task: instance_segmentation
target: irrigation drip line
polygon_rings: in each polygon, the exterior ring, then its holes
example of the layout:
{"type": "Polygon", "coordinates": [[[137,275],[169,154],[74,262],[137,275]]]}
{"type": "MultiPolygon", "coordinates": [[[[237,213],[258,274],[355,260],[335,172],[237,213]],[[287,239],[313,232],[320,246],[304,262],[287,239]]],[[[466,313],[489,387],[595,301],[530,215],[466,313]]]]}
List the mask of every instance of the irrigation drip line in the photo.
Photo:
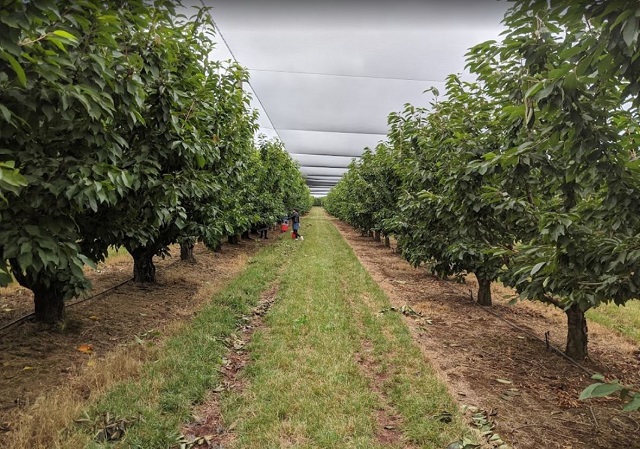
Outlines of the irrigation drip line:
{"type": "MultiPolygon", "coordinates": [[[[582,365],[577,361],[567,355],[561,350],[550,343],[547,338],[543,339],[531,332],[515,324],[494,311],[477,303],[473,297],[473,291],[470,289],[470,302],[479,308],[501,320],[513,328],[543,343],[548,347],[579,368],[590,376],[596,374],[594,371],[590,370],[582,365]]],[[[447,282],[444,283],[449,289],[466,297],[466,292],[452,286],[447,282]]]]}
{"type": "MultiPolygon", "coordinates": [[[[64,307],[68,308],[87,301],[96,298],[116,289],[132,281],[134,278],[129,278],[96,294],[85,298],[80,299],[74,302],[68,304],[64,307]]],[[[0,327],[0,333],[12,327],[13,326],[25,321],[35,315],[35,311],[30,313],[22,316],[12,321],[7,324],[0,327]]],[[[163,267],[158,268],[158,272],[168,268],[176,264],[181,259],[178,259],[163,267]]]]}

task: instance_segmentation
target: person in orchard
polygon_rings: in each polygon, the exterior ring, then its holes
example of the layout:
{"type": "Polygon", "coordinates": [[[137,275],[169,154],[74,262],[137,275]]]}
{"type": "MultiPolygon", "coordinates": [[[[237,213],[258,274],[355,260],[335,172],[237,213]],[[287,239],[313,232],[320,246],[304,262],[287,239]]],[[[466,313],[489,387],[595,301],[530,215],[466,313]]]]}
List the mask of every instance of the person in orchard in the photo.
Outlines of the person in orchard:
{"type": "Polygon", "coordinates": [[[261,239],[268,239],[267,232],[268,234],[268,228],[270,226],[266,223],[260,223],[258,227],[258,231],[261,239]]]}
{"type": "Polygon", "coordinates": [[[300,218],[298,210],[294,208],[293,213],[291,218],[292,220],[293,232],[296,239],[302,238],[302,237],[299,233],[300,222],[300,218]]]}

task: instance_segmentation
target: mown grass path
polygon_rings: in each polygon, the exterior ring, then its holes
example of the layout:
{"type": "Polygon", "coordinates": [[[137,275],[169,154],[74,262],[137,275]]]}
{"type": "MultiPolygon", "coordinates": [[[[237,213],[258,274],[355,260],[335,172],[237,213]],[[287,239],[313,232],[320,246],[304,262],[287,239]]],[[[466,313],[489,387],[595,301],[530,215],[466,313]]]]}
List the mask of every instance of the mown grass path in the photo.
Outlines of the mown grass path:
{"type": "Polygon", "coordinates": [[[380,313],[390,306],[387,298],[365,270],[322,209],[314,209],[303,221],[301,230],[306,240],[293,242],[300,247],[293,254],[289,266],[280,274],[278,295],[274,306],[266,317],[266,327],[255,335],[249,349],[252,359],[245,373],[247,384],[243,391],[223,395],[222,415],[226,423],[233,423],[233,448],[403,448],[410,447],[443,448],[466,433],[455,405],[420,353],[398,313],[391,311],[380,313]]]}
{"type": "Polygon", "coordinates": [[[316,208],[302,222],[303,241],[293,241],[286,235],[253,258],[244,272],[211,300],[194,321],[159,346],[157,353],[139,378],[119,385],[86,411],[86,422],[63,431],[68,435],[61,448],[180,448],[182,430],[192,422],[202,401],[213,401],[224,432],[224,448],[248,449],[285,448],[442,448],[470,433],[448,391],[425,360],[398,312],[391,309],[387,297],[366,271],[323,210],[316,208]],[[241,351],[249,351],[248,363],[237,374],[239,387],[213,393],[224,380],[224,366],[234,348],[232,343],[245,328],[253,309],[266,296],[272,297],[272,306],[241,351]],[[126,432],[111,442],[101,441],[96,432],[109,424],[126,426],[126,432]]]}

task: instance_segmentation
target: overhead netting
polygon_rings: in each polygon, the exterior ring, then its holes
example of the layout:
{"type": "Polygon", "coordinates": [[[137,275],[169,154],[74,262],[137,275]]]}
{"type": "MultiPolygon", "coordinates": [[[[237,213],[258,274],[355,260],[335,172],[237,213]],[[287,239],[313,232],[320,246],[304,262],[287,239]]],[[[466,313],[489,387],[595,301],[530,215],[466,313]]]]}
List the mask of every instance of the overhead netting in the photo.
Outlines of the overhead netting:
{"type": "MultiPolygon", "coordinates": [[[[365,147],[373,147],[386,136],[388,113],[402,110],[406,103],[428,108],[434,96],[423,91],[433,86],[442,91],[446,75],[464,72],[464,55],[470,46],[497,37],[501,30],[500,22],[507,6],[504,2],[485,0],[446,2],[435,1],[353,2],[325,1],[321,2],[225,0],[203,0],[216,22],[221,39],[220,58],[230,55],[249,70],[251,78],[248,88],[254,93],[254,105],[260,112],[261,133],[282,139],[287,151],[298,161],[314,196],[324,195],[341,177],[354,157],[360,156],[365,147]]],[[[191,4],[200,4],[200,0],[191,0],[191,4]]]]}

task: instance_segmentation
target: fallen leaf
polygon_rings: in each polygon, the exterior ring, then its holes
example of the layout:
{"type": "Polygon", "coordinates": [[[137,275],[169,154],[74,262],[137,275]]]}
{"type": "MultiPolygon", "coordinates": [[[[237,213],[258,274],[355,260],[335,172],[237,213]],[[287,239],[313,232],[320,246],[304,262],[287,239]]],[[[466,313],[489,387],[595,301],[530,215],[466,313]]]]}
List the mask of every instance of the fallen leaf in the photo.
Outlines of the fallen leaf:
{"type": "Polygon", "coordinates": [[[496,381],[503,384],[512,384],[512,381],[504,379],[497,378],[496,381]]]}
{"type": "Polygon", "coordinates": [[[24,371],[33,370],[34,368],[30,366],[25,366],[23,369],[24,371]]]}
{"type": "Polygon", "coordinates": [[[88,317],[88,318],[92,320],[97,321],[99,319],[98,316],[93,315],[88,317]]]}
{"type": "Polygon", "coordinates": [[[83,345],[79,345],[77,348],[78,351],[84,353],[92,353],[93,351],[93,345],[89,344],[81,344],[83,345]]]}

